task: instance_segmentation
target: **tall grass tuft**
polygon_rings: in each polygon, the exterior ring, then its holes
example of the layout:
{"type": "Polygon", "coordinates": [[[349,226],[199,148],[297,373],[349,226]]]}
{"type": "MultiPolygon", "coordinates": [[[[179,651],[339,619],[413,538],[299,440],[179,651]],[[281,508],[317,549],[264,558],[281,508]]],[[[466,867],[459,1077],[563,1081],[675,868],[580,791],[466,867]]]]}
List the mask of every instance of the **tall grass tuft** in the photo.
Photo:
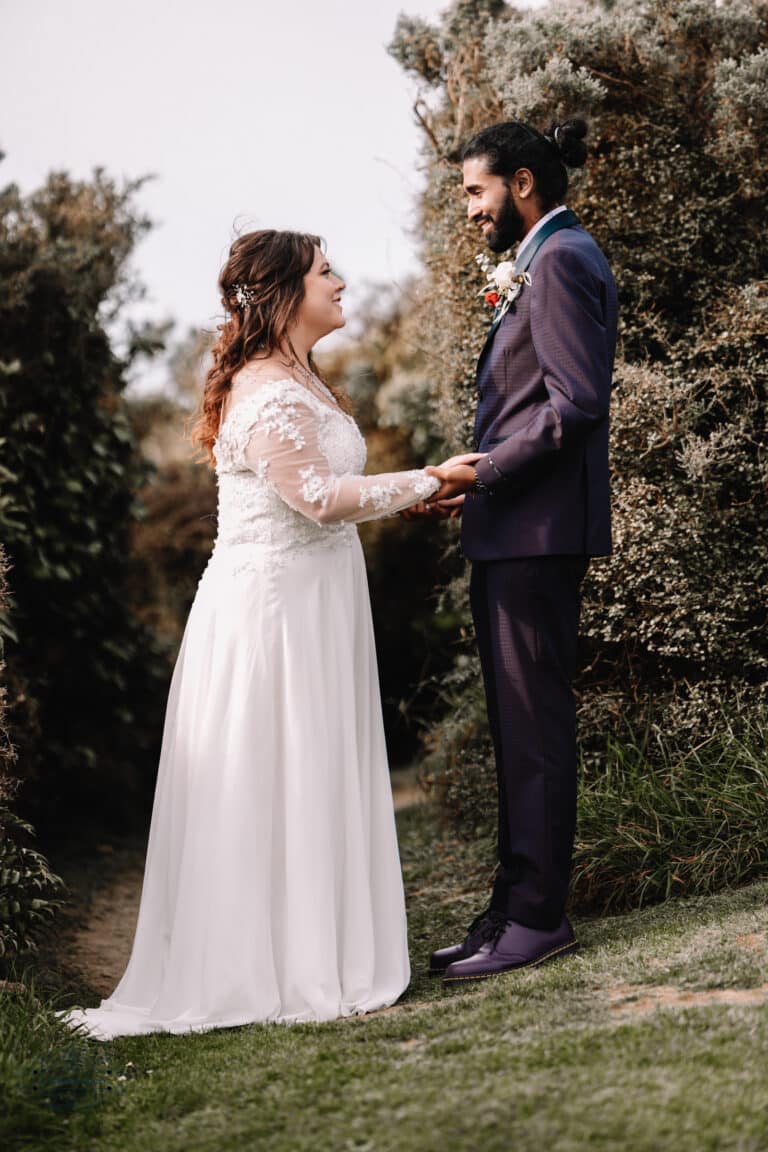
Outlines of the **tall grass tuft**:
{"type": "Polygon", "coordinates": [[[691,747],[683,747],[673,738],[648,729],[639,739],[632,731],[608,744],[603,765],[581,781],[573,886],[574,904],[580,908],[605,911],[633,908],[679,895],[698,895],[740,885],[768,873],[768,765],[765,718],[722,715],[712,718],[713,734],[691,747]]]}
{"type": "Polygon", "coordinates": [[[100,1046],[71,1031],[58,1018],[50,1005],[39,1000],[33,989],[24,984],[5,981],[0,983],[0,1145],[6,1152],[34,1148],[60,1148],[63,1134],[68,1136],[67,1148],[80,1146],[78,1139],[96,1131],[100,1124],[97,1106],[111,1083],[111,1075],[100,1046]]]}

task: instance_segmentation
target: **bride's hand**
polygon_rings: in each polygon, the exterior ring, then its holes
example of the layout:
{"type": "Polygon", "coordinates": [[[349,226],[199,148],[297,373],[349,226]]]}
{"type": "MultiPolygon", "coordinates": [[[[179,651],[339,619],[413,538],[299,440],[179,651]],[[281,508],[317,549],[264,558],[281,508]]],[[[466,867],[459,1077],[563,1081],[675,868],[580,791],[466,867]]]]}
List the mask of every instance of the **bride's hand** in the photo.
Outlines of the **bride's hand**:
{"type": "Polygon", "coordinates": [[[461,516],[465,499],[465,493],[447,500],[440,501],[436,506],[437,514],[441,517],[457,518],[461,516]]]}
{"type": "MultiPolygon", "coordinates": [[[[469,491],[475,483],[475,470],[471,463],[461,463],[448,466],[444,464],[437,467],[428,466],[424,471],[440,480],[441,486],[435,494],[429,498],[429,503],[437,503],[445,501],[469,491]]],[[[472,453],[475,459],[480,458],[472,453]]]]}
{"type": "Polygon", "coordinates": [[[457,455],[448,459],[438,466],[428,466],[424,471],[440,480],[441,488],[425,501],[421,501],[398,513],[405,520],[413,520],[424,516],[455,517],[460,515],[465,493],[474,485],[475,477],[473,464],[485,454],[472,452],[457,455]]]}

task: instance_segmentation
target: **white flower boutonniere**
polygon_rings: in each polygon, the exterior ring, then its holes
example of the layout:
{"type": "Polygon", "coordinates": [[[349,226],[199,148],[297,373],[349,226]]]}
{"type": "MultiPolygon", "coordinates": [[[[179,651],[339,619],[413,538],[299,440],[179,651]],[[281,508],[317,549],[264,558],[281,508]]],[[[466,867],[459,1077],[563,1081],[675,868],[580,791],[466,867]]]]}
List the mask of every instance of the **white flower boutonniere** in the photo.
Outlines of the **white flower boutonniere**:
{"type": "Polygon", "coordinates": [[[500,319],[504,316],[525,285],[530,286],[532,282],[529,272],[516,273],[514,264],[510,261],[504,261],[494,266],[486,253],[476,255],[476,260],[486,277],[486,285],[479,291],[484,297],[486,305],[499,309],[495,318],[500,319]]]}

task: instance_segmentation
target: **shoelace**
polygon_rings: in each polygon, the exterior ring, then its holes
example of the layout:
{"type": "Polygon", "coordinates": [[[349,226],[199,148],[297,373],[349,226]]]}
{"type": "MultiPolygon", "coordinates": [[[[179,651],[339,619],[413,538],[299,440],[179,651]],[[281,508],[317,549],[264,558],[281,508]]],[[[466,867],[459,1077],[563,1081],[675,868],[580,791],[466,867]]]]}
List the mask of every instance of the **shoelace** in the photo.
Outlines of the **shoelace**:
{"type": "Polygon", "coordinates": [[[504,914],[494,910],[486,910],[473,921],[468,931],[469,935],[478,933],[483,941],[494,941],[498,939],[506,928],[508,921],[504,914]]]}

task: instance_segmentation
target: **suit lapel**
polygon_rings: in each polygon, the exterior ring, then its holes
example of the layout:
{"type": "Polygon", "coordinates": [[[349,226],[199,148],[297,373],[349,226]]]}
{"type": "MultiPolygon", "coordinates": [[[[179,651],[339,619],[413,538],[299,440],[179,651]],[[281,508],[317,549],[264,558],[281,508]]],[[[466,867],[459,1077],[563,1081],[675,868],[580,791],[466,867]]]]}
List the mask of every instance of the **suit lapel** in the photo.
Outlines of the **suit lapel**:
{"type": "MultiPolygon", "coordinates": [[[[573,227],[578,225],[578,219],[570,209],[551,218],[540,230],[526,248],[522,263],[515,263],[515,273],[527,271],[540,247],[550,236],[561,229],[573,227]]],[[[477,370],[479,370],[485,357],[489,351],[503,316],[499,316],[493,320],[478,360],[477,370]]],[[[507,311],[515,311],[513,303],[507,311]]]]}
{"type": "Polygon", "coordinates": [[[559,230],[578,226],[578,220],[576,216],[569,208],[564,211],[559,213],[544,224],[524,249],[522,262],[515,261],[515,272],[520,273],[527,271],[540,247],[551,236],[559,230]]]}

